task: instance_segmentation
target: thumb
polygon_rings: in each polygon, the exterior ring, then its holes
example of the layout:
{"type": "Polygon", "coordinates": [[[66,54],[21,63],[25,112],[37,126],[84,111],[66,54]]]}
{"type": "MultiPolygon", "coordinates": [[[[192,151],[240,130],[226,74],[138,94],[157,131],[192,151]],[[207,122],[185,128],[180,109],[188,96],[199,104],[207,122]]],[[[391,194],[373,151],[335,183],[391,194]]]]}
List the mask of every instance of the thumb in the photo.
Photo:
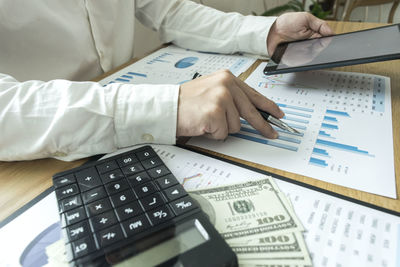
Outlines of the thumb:
{"type": "Polygon", "coordinates": [[[325,36],[334,35],[334,33],[332,29],[329,26],[326,21],[320,19],[310,14],[309,19],[309,25],[310,29],[319,34],[322,36],[325,36]]]}

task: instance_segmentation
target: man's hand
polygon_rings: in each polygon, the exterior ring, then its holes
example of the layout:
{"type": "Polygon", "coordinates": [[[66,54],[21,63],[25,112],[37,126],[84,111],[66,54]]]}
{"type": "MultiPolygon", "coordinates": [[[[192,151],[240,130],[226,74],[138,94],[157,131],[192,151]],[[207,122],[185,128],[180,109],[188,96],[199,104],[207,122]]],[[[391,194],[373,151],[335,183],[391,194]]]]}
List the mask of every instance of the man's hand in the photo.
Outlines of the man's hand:
{"type": "Polygon", "coordinates": [[[242,81],[236,77],[228,70],[222,70],[209,75],[201,77],[181,85],[180,89],[178,111],[177,136],[195,136],[204,135],[210,138],[222,140],[226,138],[229,133],[235,133],[239,131],[241,126],[240,121],[240,116],[246,120],[263,135],[269,138],[278,138],[277,132],[264,120],[256,109],[256,107],[268,112],[272,115],[278,118],[282,118],[284,114],[276,104],[259,93],[242,81]]]}
{"type": "Polygon", "coordinates": [[[334,33],[325,21],[315,17],[309,13],[305,12],[293,12],[289,13],[286,13],[278,17],[272,26],[269,32],[267,39],[267,47],[268,53],[271,57],[279,43],[290,41],[313,38],[317,38],[317,37],[333,35],[334,33]]]}

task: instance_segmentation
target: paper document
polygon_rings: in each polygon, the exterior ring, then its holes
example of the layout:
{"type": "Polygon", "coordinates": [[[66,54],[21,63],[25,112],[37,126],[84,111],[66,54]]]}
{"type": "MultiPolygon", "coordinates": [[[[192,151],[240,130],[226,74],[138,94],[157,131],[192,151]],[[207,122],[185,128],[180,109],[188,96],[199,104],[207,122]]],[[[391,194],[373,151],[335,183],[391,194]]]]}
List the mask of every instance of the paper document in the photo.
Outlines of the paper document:
{"type": "Polygon", "coordinates": [[[214,53],[207,53],[194,51],[181,48],[172,45],[165,48],[163,48],[117,72],[100,81],[104,85],[116,82],[138,84],[180,84],[192,80],[193,75],[197,72],[203,75],[209,74],[221,69],[229,69],[235,76],[239,76],[243,72],[247,70],[256,60],[256,58],[239,55],[226,55],[214,53]]]}
{"type": "Polygon", "coordinates": [[[200,147],[267,166],[307,176],[328,182],[396,199],[391,108],[390,79],[386,77],[366,74],[328,71],[315,71],[266,76],[262,73],[266,63],[262,63],[249,77],[245,82],[278,104],[285,114],[283,121],[302,133],[294,134],[276,128],[279,134],[279,138],[275,140],[267,139],[261,135],[244,120],[241,120],[242,126],[240,132],[229,136],[224,142],[212,140],[201,137],[191,138],[188,144],[200,147]]]}

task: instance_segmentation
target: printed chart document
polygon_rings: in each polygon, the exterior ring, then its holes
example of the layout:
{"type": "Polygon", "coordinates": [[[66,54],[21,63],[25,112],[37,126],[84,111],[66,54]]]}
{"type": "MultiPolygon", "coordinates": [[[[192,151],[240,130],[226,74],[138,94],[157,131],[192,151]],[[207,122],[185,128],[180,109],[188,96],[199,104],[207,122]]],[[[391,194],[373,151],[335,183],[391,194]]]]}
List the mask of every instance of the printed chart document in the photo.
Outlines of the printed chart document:
{"type": "Polygon", "coordinates": [[[195,73],[197,72],[203,75],[209,74],[221,69],[229,69],[236,77],[245,71],[255,62],[255,58],[245,56],[237,54],[231,55],[227,55],[212,53],[207,53],[194,51],[181,48],[172,45],[165,48],[163,48],[117,72],[100,81],[103,85],[116,82],[138,84],[181,84],[191,80],[195,73]]]}
{"type": "Polygon", "coordinates": [[[239,133],[230,135],[224,142],[200,137],[191,138],[187,144],[200,147],[249,161],[314,178],[335,184],[389,197],[396,198],[391,110],[390,79],[382,76],[346,72],[324,71],[315,71],[266,76],[262,73],[266,63],[262,63],[249,77],[246,81],[249,85],[279,105],[286,115],[283,120],[302,133],[296,134],[284,132],[277,128],[279,138],[275,140],[267,139],[261,135],[244,120],[241,120],[242,126],[239,133]]]}
{"type": "MultiPolygon", "coordinates": [[[[285,193],[291,201],[295,212],[306,230],[305,238],[308,249],[312,257],[313,266],[335,267],[370,266],[400,266],[400,217],[300,186],[278,179],[274,179],[281,191],[285,193]]],[[[54,191],[29,209],[0,229],[0,250],[5,257],[0,257],[0,266],[42,266],[49,262],[46,250],[61,238],[58,209],[54,191]]],[[[245,182],[259,178],[266,175],[219,160],[173,146],[152,145],[155,150],[179,181],[189,191],[197,189],[245,182]]]]}

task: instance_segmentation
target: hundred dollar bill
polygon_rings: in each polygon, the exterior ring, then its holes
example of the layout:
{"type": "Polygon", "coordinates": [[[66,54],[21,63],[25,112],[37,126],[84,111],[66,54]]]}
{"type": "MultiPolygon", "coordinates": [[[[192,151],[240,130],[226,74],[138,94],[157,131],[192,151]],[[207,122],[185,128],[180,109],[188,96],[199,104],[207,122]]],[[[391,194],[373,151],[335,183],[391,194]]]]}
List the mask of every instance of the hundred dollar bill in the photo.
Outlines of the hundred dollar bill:
{"type": "Polygon", "coordinates": [[[304,230],[296,215],[286,202],[285,197],[274,184],[271,177],[265,177],[264,179],[252,181],[241,184],[236,184],[194,191],[191,192],[191,196],[198,201],[204,212],[209,215],[209,218],[219,232],[226,240],[265,233],[292,232],[304,230]]]}
{"type": "Polygon", "coordinates": [[[248,264],[258,264],[260,263],[265,264],[278,263],[283,264],[310,265],[312,264],[302,233],[298,232],[291,232],[293,233],[277,234],[263,234],[236,239],[232,239],[227,241],[238,257],[239,263],[248,264]]]}

